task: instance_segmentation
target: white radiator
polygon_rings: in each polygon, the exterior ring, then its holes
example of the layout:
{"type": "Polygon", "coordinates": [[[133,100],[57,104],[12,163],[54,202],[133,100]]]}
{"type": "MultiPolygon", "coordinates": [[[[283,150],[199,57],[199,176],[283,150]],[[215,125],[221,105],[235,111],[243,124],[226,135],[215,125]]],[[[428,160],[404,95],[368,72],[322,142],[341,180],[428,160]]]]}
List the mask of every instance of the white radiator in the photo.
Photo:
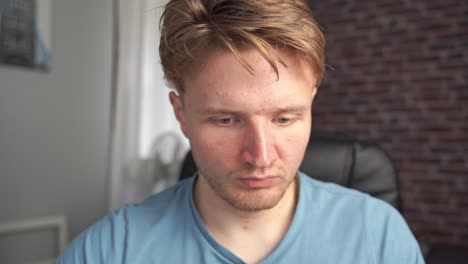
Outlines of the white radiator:
{"type": "MultiPolygon", "coordinates": [[[[26,232],[32,232],[47,229],[56,229],[58,235],[57,238],[57,246],[58,244],[57,252],[62,252],[66,245],[68,240],[68,230],[66,217],[62,215],[54,216],[36,218],[17,221],[5,223],[0,223],[0,236],[4,235],[8,235],[26,232]]],[[[52,263],[52,259],[48,260],[38,260],[30,264],[46,264],[52,263]]]]}

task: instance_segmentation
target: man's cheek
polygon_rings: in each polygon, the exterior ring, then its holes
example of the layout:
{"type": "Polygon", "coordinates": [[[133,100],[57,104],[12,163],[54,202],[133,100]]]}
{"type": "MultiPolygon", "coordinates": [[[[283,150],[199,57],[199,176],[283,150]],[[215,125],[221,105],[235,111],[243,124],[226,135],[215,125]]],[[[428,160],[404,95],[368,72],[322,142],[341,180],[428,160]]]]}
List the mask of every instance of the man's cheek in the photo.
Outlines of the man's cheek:
{"type": "Polygon", "coordinates": [[[226,162],[230,162],[234,160],[236,155],[235,150],[234,142],[230,140],[213,138],[199,138],[192,143],[192,150],[197,157],[197,159],[205,165],[210,167],[214,164],[219,166],[226,162]]]}

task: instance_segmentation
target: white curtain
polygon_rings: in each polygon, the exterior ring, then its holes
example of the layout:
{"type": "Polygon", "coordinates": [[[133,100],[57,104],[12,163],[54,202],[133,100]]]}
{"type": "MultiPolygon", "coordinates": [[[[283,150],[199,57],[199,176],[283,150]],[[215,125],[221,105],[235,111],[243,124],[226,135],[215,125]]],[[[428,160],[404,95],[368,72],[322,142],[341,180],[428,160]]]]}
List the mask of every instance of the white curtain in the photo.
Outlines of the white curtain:
{"type": "Polygon", "coordinates": [[[152,192],[159,191],[175,183],[174,175],[178,174],[183,157],[188,148],[188,142],[182,135],[173,114],[168,98],[169,89],[163,79],[163,73],[161,68],[158,49],[159,45],[159,19],[167,0],[116,0],[115,4],[117,8],[114,13],[116,21],[116,43],[114,79],[113,96],[112,138],[110,154],[110,210],[114,210],[124,204],[138,202],[152,192]]]}

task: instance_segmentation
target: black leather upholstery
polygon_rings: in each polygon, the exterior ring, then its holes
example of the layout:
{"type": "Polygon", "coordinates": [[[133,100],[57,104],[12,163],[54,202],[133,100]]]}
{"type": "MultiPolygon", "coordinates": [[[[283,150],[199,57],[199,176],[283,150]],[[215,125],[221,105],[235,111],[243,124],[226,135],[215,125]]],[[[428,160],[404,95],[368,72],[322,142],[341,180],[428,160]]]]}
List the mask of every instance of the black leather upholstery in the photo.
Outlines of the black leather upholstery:
{"type": "Polygon", "coordinates": [[[300,170],[318,180],[329,182],[333,182],[346,187],[356,189],[388,202],[395,207],[399,209],[399,191],[397,177],[392,161],[386,152],[377,145],[345,137],[319,133],[313,133],[308,145],[300,170]]]}
{"type": "MultiPolygon", "coordinates": [[[[336,183],[340,185],[361,191],[388,202],[395,207],[399,208],[399,195],[397,178],[393,164],[388,155],[377,145],[348,138],[314,132],[310,140],[300,170],[314,178],[323,181],[336,183]]],[[[195,173],[197,169],[189,150],[183,163],[181,173],[181,179],[189,177],[195,173]]]]}

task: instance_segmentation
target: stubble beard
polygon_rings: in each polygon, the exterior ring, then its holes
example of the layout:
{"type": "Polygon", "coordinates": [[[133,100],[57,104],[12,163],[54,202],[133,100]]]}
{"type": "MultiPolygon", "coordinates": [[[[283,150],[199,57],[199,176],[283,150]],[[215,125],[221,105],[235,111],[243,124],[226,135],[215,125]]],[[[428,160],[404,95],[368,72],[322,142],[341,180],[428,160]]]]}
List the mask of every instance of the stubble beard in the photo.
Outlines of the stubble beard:
{"type": "Polygon", "coordinates": [[[220,198],[235,209],[245,212],[257,212],[274,208],[281,200],[288,189],[295,180],[295,176],[290,176],[288,177],[284,170],[280,170],[281,174],[279,174],[280,182],[272,188],[266,189],[253,189],[241,188],[230,181],[236,178],[236,173],[229,173],[226,178],[211,176],[200,171],[201,177],[204,177],[212,191],[220,198]]]}

